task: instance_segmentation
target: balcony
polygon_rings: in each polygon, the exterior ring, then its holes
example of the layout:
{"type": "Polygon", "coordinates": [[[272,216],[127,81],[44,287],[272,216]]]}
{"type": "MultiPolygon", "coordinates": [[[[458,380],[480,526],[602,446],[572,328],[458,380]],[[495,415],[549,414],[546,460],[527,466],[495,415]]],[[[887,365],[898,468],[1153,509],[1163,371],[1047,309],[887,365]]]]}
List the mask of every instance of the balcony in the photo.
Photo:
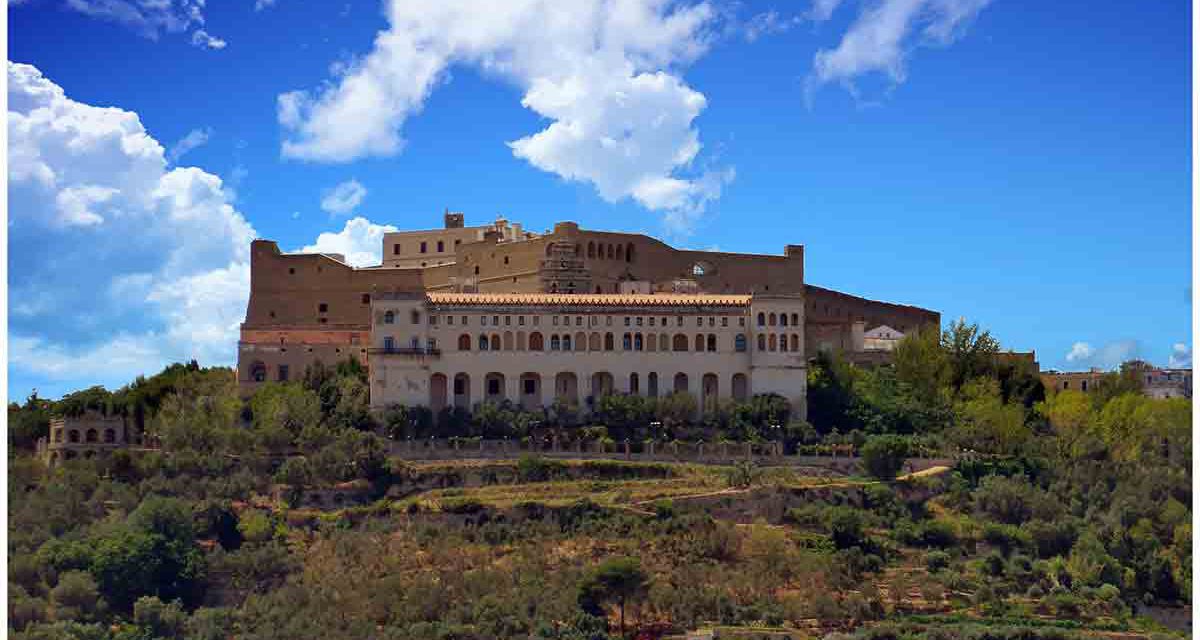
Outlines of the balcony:
{"type": "Polygon", "coordinates": [[[413,347],[402,347],[394,346],[392,347],[382,347],[372,348],[368,350],[369,354],[376,355],[388,355],[441,357],[441,348],[413,347]]]}

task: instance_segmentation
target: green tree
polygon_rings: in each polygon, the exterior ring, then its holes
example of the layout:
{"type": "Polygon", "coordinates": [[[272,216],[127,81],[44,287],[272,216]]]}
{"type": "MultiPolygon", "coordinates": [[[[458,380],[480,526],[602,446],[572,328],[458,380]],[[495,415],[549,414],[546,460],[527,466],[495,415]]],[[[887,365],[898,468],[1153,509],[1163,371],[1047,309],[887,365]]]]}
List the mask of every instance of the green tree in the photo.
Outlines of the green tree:
{"type": "Polygon", "coordinates": [[[1087,452],[1087,440],[1091,437],[1090,429],[1093,421],[1092,404],[1087,395],[1079,391],[1065,390],[1050,395],[1044,402],[1037,405],[1037,410],[1046,417],[1055,433],[1059,455],[1065,458],[1079,457],[1087,452]]]}
{"type": "Polygon", "coordinates": [[[628,557],[617,557],[607,559],[585,576],[578,586],[578,602],[585,612],[594,615],[603,615],[602,605],[606,603],[614,603],[618,606],[620,614],[620,632],[623,637],[625,630],[625,610],[628,603],[641,601],[647,594],[649,589],[649,578],[642,568],[639,559],[628,557]]]}
{"type": "Polygon", "coordinates": [[[955,393],[969,380],[980,377],[994,377],[998,363],[999,343],[988,331],[980,329],[977,323],[967,324],[963,318],[955,321],[943,332],[941,342],[948,359],[949,369],[949,382],[955,393]]]}
{"type": "Polygon", "coordinates": [[[60,576],[58,583],[50,592],[50,600],[54,618],[58,620],[93,621],[104,610],[105,606],[96,583],[90,574],[82,571],[70,571],[60,576]]]}
{"type": "Polygon", "coordinates": [[[885,480],[894,479],[902,468],[908,454],[908,442],[902,438],[892,435],[870,437],[861,449],[861,457],[864,468],[874,477],[885,480]]]}
{"type": "Polygon", "coordinates": [[[949,355],[943,346],[940,332],[937,328],[927,327],[910,333],[900,340],[893,353],[897,378],[911,389],[914,396],[919,402],[929,404],[940,403],[945,389],[951,383],[952,371],[949,355]]]}

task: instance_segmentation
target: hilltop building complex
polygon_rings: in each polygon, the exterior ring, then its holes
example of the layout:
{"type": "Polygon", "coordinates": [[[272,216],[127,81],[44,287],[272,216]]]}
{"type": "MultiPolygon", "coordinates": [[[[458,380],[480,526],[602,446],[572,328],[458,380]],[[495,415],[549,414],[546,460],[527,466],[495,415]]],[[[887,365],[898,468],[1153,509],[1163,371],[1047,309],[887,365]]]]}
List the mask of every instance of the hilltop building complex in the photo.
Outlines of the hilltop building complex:
{"type": "Polygon", "coordinates": [[[940,314],[923,308],[875,301],[805,284],[803,245],[787,245],[780,256],[677,249],[644,234],[586,230],[571,222],[560,222],[545,234],[532,233],[502,218],[489,225],[466,227],[461,213],[446,213],[444,229],[390,233],[383,236],[382,265],[355,269],[335,254],[285,254],[270,240],[255,240],[251,250],[251,293],[239,343],[238,381],[247,394],[262,382],[290,380],[318,359],[330,364],[354,356],[369,367],[373,407],[393,404],[470,407],[484,400],[508,400],[531,408],[559,401],[587,406],[605,392],[658,395],[687,390],[700,405],[767,392],[779,393],[803,408],[808,357],[822,350],[838,350],[851,358],[886,351],[898,337],[924,326],[940,326],[940,314]]]}

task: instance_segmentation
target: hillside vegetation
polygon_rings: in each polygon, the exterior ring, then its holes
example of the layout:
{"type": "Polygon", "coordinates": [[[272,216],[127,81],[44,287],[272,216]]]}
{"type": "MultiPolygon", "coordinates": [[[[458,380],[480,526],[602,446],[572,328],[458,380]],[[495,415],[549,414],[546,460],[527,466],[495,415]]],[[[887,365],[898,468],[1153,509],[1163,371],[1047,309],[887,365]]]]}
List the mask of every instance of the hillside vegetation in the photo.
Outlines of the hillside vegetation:
{"type": "Polygon", "coordinates": [[[533,414],[503,404],[435,417],[418,408],[394,407],[378,417],[369,411],[365,370],[352,362],[310,368],[301,381],[266,385],[249,399],[239,399],[231,370],[179,364],[113,392],[93,387],[52,402],[35,397],[9,407],[9,637],[29,639],[517,638],[578,639],[681,636],[687,629],[712,628],[722,637],[1001,638],[1140,637],[1177,635],[1146,615],[1191,603],[1191,403],[1185,399],[1153,400],[1139,394],[1137,362],[1109,375],[1094,392],[1045,394],[1036,376],[1002,363],[995,340],[975,326],[962,324],[905,338],[892,366],[863,370],[823,354],[810,368],[808,422],[797,420],[777,396],[761,396],[695,417],[691,398],[603,398],[589,416],[564,405],[533,414]],[[465,437],[538,438],[552,431],[567,439],[781,441],[788,452],[852,445],[859,469],[848,476],[831,468],[731,466],[539,458],[407,462],[389,457],[389,438],[465,437]],[[32,453],[53,415],[76,415],[88,409],[119,414],[157,446],[46,468],[32,453]],[[909,475],[906,457],[953,454],[953,465],[909,475]],[[340,501],[313,507],[311,497],[324,491],[340,501]]]}

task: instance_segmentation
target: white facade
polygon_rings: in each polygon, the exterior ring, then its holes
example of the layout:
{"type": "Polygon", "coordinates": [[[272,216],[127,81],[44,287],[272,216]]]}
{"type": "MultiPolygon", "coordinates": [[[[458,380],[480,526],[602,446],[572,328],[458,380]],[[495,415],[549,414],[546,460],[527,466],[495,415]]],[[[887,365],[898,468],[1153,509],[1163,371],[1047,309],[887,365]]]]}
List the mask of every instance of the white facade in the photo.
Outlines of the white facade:
{"type": "Polygon", "coordinates": [[[863,333],[863,350],[872,350],[891,351],[895,349],[900,340],[904,338],[905,334],[886,325],[881,325],[863,333]]]}
{"type": "Polygon", "coordinates": [[[377,410],[395,404],[427,406],[436,411],[448,405],[470,409],[480,402],[506,400],[530,409],[551,405],[559,398],[586,408],[590,399],[611,393],[663,396],[679,390],[692,394],[700,407],[762,393],[777,393],[790,400],[797,415],[804,414],[807,367],[803,352],[804,306],[803,296],[638,294],[428,294],[377,295],[372,301],[371,400],[377,410]]]}

